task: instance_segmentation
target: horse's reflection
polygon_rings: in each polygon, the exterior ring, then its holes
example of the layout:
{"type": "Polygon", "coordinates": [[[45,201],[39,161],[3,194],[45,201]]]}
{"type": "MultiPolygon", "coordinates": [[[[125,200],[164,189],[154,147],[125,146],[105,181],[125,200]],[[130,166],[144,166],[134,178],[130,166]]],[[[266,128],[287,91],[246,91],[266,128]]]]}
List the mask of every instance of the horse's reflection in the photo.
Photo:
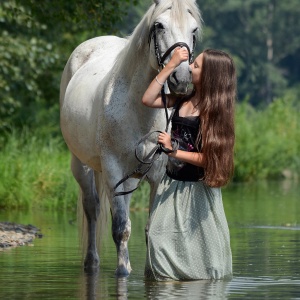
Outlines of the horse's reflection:
{"type": "Polygon", "coordinates": [[[128,291],[127,284],[128,278],[126,277],[122,277],[124,278],[116,278],[117,283],[116,285],[117,291],[117,295],[116,299],[121,300],[127,300],[128,291]]]}
{"type": "Polygon", "coordinates": [[[128,279],[125,277],[115,278],[115,284],[112,283],[111,278],[107,278],[107,282],[103,277],[100,281],[100,273],[99,269],[89,272],[83,272],[81,294],[81,299],[91,300],[104,299],[108,299],[127,300],[128,291],[127,287],[127,283],[128,279]],[[112,287],[113,284],[115,288],[112,287]]]}
{"type": "Polygon", "coordinates": [[[84,279],[83,289],[84,291],[82,299],[92,300],[99,299],[99,274],[100,272],[98,268],[96,270],[88,272],[84,272],[84,279]]]}

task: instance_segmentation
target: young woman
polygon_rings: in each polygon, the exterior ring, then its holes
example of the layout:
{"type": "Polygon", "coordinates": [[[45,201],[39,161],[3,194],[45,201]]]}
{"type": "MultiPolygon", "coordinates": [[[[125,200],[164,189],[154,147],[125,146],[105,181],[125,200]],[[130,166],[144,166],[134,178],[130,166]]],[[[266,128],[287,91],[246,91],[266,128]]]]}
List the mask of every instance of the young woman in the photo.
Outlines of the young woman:
{"type": "MultiPolygon", "coordinates": [[[[234,131],[234,105],[236,93],[236,77],[234,63],[230,56],[222,51],[209,49],[199,55],[191,66],[192,75],[193,91],[189,96],[180,98],[169,95],[167,97],[169,107],[175,106],[175,112],[172,119],[171,136],[166,132],[159,134],[158,141],[165,147],[173,151],[171,137],[179,142],[179,149],[168,154],[168,160],[166,172],[158,188],[157,194],[151,207],[147,231],[147,255],[145,271],[146,278],[157,280],[180,280],[219,279],[232,275],[232,261],[229,231],[223,207],[220,187],[227,184],[233,173],[233,152],[235,136],[234,131]]],[[[145,93],[142,100],[144,105],[155,108],[163,108],[163,103],[160,94],[161,86],[180,63],[188,59],[188,51],[184,48],[177,48],[168,64],[151,83],[145,93]]]]}

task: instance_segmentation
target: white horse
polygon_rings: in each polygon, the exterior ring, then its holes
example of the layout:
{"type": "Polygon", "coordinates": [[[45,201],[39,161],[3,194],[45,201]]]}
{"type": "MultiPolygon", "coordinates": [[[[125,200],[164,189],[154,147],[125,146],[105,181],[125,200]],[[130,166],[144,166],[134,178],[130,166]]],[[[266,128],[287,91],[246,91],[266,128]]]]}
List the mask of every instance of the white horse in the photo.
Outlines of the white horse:
{"type": "MultiPolygon", "coordinates": [[[[128,275],[131,270],[127,245],[130,236],[131,226],[129,216],[130,194],[122,196],[114,196],[114,187],[119,180],[132,170],[137,163],[134,153],[135,146],[141,137],[153,130],[164,130],[166,124],[163,110],[146,108],[141,102],[143,94],[157,73],[158,67],[158,60],[172,45],[181,41],[193,50],[195,38],[201,30],[201,16],[195,0],[154,0],[153,4],[128,39],[111,36],[98,37],[87,41],[78,46],[71,55],[62,74],[60,100],[61,112],[60,119],[63,136],[68,147],[72,154],[71,169],[81,189],[81,199],[87,223],[87,249],[84,265],[85,269],[93,269],[99,267],[99,259],[96,243],[96,225],[101,205],[109,199],[112,218],[112,234],[117,250],[118,259],[116,275],[128,275]]],[[[191,70],[188,62],[184,62],[173,72],[168,81],[170,90],[175,93],[184,93],[191,80],[191,70]]],[[[165,158],[161,156],[146,176],[151,187],[150,204],[164,170],[165,158]]],[[[130,190],[136,186],[139,174],[135,178],[127,180],[119,186],[117,190],[130,190]]],[[[148,142],[146,148],[156,146],[148,142]]],[[[169,53],[165,62],[171,58],[169,53]]]]}

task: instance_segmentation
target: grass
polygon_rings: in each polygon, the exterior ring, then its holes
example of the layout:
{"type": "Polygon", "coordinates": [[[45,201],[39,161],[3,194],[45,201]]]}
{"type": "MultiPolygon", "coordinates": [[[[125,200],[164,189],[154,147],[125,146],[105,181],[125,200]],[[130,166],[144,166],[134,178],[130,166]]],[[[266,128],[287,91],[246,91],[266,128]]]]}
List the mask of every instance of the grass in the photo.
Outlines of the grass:
{"type": "Polygon", "coordinates": [[[25,130],[21,134],[13,131],[6,140],[5,145],[0,152],[0,207],[11,208],[26,208],[37,207],[59,209],[76,208],[76,203],[78,187],[71,174],[69,164],[70,158],[63,141],[59,138],[53,138],[46,141],[41,139],[33,133],[25,130]]]}
{"type": "MultiPolygon", "coordinates": [[[[41,135],[39,130],[13,131],[0,138],[1,143],[0,148],[0,208],[5,209],[17,208],[28,209],[35,207],[46,209],[76,209],[78,187],[70,171],[70,155],[61,137],[45,138],[45,127],[41,135]]],[[[277,99],[267,109],[259,110],[253,109],[247,102],[237,105],[236,118],[235,176],[234,181],[243,182],[268,179],[278,179],[284,176],[298,177],[300,168],[300,127],[298,119],[299,113],[299,105],[288,99],[277,99]]],[[[131,205],[132,209],[143,209],[148,206],[149,184],[143,183],[139,189],[133,194],[131,205]]]]}

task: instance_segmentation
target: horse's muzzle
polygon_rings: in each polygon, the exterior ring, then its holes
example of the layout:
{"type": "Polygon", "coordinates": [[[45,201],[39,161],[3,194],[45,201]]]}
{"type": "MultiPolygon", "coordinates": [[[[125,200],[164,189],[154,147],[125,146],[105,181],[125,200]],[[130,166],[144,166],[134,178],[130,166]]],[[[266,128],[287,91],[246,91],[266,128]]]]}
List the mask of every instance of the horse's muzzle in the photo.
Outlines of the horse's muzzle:
{"type": "Polygon", "coordinates": [[[171,83],[169,83],[169,88],[172,93],[178,95],[183,95],[187,94],[189,86],[189,83],[183,84],[179,84],[175,85],[171,83]]]}

